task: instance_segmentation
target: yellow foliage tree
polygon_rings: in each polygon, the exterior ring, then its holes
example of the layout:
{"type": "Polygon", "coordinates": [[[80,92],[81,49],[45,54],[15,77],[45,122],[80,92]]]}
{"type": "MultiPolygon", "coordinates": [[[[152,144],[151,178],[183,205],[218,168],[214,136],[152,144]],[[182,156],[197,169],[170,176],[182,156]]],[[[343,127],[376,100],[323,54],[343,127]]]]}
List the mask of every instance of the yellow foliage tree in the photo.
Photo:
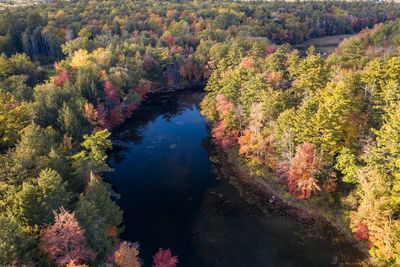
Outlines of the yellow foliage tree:
{"type": "Polygon", "coordinates": [[[65,266],[68,267],[89,267],[89,265],[85,264],[78,264],[74,262],[76,261],[71,260],[73,261],[71,261],[65,266]]]}
{"type": "Polygon", "coordinates": [[[118,249],[114,254],[114,258],[115,264],[119,267],[140,267],[141,265],[139,258],[138,259],[139,252],[138,248],[133,245],[132,243],[125,241],[123,242],[122,242],[118,249]]]}
{"type": "Polygon", "coordinates": [[[79,49],[79,50],[75,52],[71,60],[71,61],[70,65],[75,68],[90,66],[90,57],[88,51],[87,51],[83,49],[79,49]]]}

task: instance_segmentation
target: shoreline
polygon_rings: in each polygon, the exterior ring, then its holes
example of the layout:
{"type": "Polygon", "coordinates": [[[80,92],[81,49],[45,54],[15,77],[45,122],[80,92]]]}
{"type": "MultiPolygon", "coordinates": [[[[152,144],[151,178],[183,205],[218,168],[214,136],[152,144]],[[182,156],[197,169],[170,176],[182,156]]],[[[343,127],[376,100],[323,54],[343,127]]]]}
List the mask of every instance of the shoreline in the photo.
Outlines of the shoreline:
{"type": "Polygon", "coordinates": [[[353,253],[351,258],[344,258],[345,261],[338,266],[362,266],[369,265],[369,254],[367,250],[361,247],[359,242],[347,231],[343,227],[331,221],[318,211],[309,208],[297,206],[287,202],[265,181],[251,174],[246,170],[240,167],[240,163],[237,159],[233,159],[212,142],[211,138],[207,143],[207,152],[217,158],[217,162],[213,162],[219,176],[223,179],[227,179],[239,192],[242,198],[250,204],[256,206],[265,213],[273,213],[295,220],[309,229],[316,237],[326,239],[331,245],[336,244],[351,249],[353,253]]]}

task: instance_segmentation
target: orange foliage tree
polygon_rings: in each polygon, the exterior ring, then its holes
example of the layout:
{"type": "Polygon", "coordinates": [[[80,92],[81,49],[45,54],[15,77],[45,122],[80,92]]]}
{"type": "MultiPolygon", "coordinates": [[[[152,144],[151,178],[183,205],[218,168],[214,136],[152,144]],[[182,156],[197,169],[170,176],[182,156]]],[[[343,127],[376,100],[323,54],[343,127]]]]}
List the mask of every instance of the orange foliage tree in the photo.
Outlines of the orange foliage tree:
{"type": "Polygon", "coordinates": [[[222,94],[219,94],[216,98],[216,108],[219,114],[220,119],[215,124],[212,130],[212,136],[217,144],[221,145],[221,147],[227,150],[235,144],[237,144],[238,132],[233,126],[235,119],[235,105],[230,101],[222,94]]]}
{"type": "Polygon", "coordinates": [[[300,199],[307,199],[311,197],[312,193],[318,191],[322,191],[318,184],[317,175],[321,168],[321,158],[315,155],[314,146],[310,143],[303,143],[298,145],[296,149],[296,153],[290,164],[288,175],[288,187],[290,192],[294,195],[300,199]]]}
{"type": "Polygon", "coordinates": [[[264,137],[262,133],[263,129],[263,123],[264,117],[262,109],[263,108],[261,103],[257,103],[252,105],[251,112],[247,129],[244,130],[242,136],[237,140],[240,146],[239,150],[239,154],[242,154],[255,160],[261,164],[266,159],[267,145],[269,137],[264,137]]]}
{"type": "Polygon", "coordinates": [[[119,247],[114,254],[114,258],[115,264],[119,267],[140,267],[141,265],[139,257],[138,259],[139,252],[138,247],[133,244],[129,242],[125,241],[121,243],[119,247]]]}
{"type": "Polygon", "coordinates": [[[65,266],[68,267],[89,267],[89,265],[85,264],[76,264],[75,261],[71,261],[65,266]]]}

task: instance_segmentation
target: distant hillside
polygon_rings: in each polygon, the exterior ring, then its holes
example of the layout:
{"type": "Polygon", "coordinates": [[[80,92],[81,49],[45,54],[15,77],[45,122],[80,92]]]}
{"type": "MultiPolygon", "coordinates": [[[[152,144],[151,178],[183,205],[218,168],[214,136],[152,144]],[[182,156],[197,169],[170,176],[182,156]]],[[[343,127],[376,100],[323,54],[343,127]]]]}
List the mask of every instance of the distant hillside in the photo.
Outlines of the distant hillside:
{"type": "Polygon", "coordinates": [[[374,28],[366,29],[355,35],[350,38],[344,40],[338,47],[336,51],[337,54],[350,53],[356,53],[357,51],[367,57],[371,58],[380,56],[384,54],[399,54],[400,38],[400,20],[396,20],[382,24],[377,24],[374,28]]]}

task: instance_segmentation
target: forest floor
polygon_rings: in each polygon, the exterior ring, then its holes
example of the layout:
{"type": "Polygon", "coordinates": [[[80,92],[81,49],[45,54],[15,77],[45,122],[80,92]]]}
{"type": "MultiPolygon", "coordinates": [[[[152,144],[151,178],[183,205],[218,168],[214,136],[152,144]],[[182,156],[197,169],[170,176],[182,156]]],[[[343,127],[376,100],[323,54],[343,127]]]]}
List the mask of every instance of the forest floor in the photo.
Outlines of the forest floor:
{"type": "Polygon", "coordinates": [[[341,35],[329,36],[317,38],[312,38],[300,44],[294,45],[292,46],[295,48],[303,51],[308,49],[311,45],[315,47],[317,52],[328,54],[332,53],[343,40],[352,36],[354,35],[352,34],[343,34],[341,35]]]}

